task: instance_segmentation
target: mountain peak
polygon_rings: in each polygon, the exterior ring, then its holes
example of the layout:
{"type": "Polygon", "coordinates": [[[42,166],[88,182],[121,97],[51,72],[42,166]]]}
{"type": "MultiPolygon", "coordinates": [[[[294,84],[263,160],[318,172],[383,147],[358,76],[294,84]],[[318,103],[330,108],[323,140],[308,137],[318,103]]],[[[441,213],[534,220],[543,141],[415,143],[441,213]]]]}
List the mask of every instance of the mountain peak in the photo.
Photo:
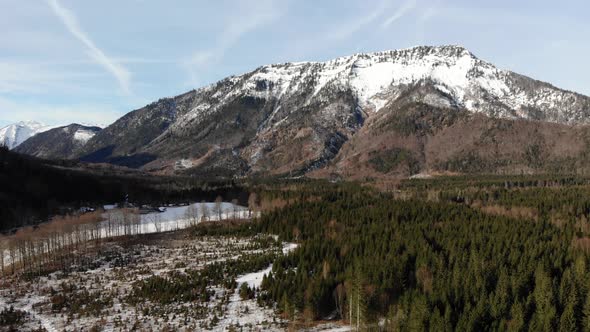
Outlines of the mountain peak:
{"type": "Polygon", "coordinates": [[[35,121],[19,121],[21,122],[14,123],[1,128],[0,129],[0,145],[4,145],[11,149],[15,148],[29,138],[41,132],[47,131],[53,127],[47,126],[39,122],[35,121]]]}

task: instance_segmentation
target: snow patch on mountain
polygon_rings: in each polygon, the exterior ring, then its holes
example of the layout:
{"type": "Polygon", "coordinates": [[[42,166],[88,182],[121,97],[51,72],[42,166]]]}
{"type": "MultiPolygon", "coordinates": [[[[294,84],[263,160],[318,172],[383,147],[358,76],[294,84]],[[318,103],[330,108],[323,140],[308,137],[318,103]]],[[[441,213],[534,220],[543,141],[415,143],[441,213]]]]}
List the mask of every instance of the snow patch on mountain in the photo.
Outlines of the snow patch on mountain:
{"type": "Polygon", "coordinates": [[[73,137],[74,139],[75,140],[84,144],[90,140],[97,133],[94,131],[88,130],[80,128],[75,132],[73,137]]]}

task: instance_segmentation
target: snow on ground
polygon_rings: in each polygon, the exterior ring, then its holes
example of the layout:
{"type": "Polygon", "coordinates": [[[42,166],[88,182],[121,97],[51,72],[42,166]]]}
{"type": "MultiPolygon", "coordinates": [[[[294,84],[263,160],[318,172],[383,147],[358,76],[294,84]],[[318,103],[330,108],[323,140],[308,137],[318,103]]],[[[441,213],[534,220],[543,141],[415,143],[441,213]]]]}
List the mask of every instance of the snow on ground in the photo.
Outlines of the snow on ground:
{"type": "Polygon", "coordinates": [[[225,331],[229,330],[231,326],[236,327],[246,327],[246,331],[251,330],[256,330],[256,327],[264,327],[263,331],[283,331],[284,329],[270,323],[278,320],[271,309],[259,307],[255,300],[241,300],[236,289],[236,291],[231,297],[227,307],[227,315],[225,319],[221,320],[217,327],[213,331],[225,331]]]}
{"type": "Polygon", "coordinates": [[[10,302],[6,300],[4,292],[0,292],[0,311],[4,308],[12,307],[25,312],[29,315],[28,319],[29,321],[23,325],[18,328],[23,330],[28,329],[35,329],[39,327],[44,328],[47,332],[51,332],[58,331],[54,326],[49,318],[44,315],[40,314],[33,310],[33,306],[46,300],[46,298],[41,296],[35,296],[27,297],[15,300],[10,302]]]}
{"type": "Polygon", "coordinates": [[[425,173],[417,173],[419,174],[415,174],[409,177],[411,179],[429,179],[433,177],[431,174],[425,173]]]}
{"type": "MultiPolygon", "coordinates": [[[[149,222],[153,216],[159,216],[165,222],[174,221],[185,218],[187,210],[191,207],[197,210],[196,214],[199,219],[203,216],[203,207],[205,207],[209,214],[209,217],[213,220],[219,220],[219,216],[214,213],[216,203],[206,202],[208,203],[194,203],[190,205],[174,207],[168,207],[165,212],[159,213],[155,212],[142,215],[142,222],[149,222]]],[[[224,202],[221,205],[222,215],[221,219],[231,217],[235,209],[238,217],[243,218],[248,218],[248,209],[244,207],[230,203],[224,202]]]]}
{"type": "Polygon", "coordinates": [[[307,329],[302,330],[304,331],[309,332],[344,332],[353,331],[353,329],[349,326],[344,326],[333,323],[328,323],[326,324],[321,324],[315,327],[307,329]]]}
{"type": "MultiPolygon", "coordinates": [[[[268,275],[272,270],[272,263],[270,266],[263,270],[243,275],[237,278],[236,281],[240,286],[243,283],[247,283],[250,288],[259,288],[262,282],[264,275],[268,275]]],[[[286,243],[282,249],[283,254],[287,254],[295,250],[299,245],[295,243],[286,243]]]]}
{"type": "MultiPolygon", "coordinates": [[[[50,331],[88,330],[98,325],[105,330],[120,331],[130,330],[135,324],[141,330],[161,330],[165,327],[175,330],[191,329],[200,330],[226,331],[232,327],[245,331],[283,331],[286,323],[274,314],[273,309],[259,307],[255,300],[241,300],[237,289],[229,291],[220,286],[210,287],[214,294],[207,303],[204,317],[199,302],[165,304],[146,302],[135,306],[126,302],[125,298],[131,291],[135,282],[155,275],[166,276],[174,272],[183,273],[188,270],[201,269],[213,262],[237,259],[242,255],[271,250],[288,253],[297,248],[296,244],[287,243],[281,247],[262,247],[264,242],[252,241],[256,238],[212,237],[187,238],[182,231],[164,234],[153,242],[122,247],[114,242],[107,243],[106,248],[102,250],[96,265],[89,270],[76,270],[65,273],[59,271],[32,281],[16,279],[0,283],[0,309],[6,305],[13,305],[15,309],[28,312],[27,324],[23,325],[22,330],[32,330],[41,326],[50,331]],[[64,285],[75,285],[75,291],[68,296],[77,296],[78,292],[86,292],[95,300],[113,299],[98,315],[73,312],[66,308],[56,312],[51,308],[53,294],[64,294],[64,285]],[[213,316],[219,317],[218,323],[213,323],[213,316]],[[144,310],[149,307],[149,314],[144,310]]],[[[256,276],[265,275],[272,267],[240,276],[237,280],[257,280],[256,276]]],[[[251,285],[257,287],[261,284],[257,281],[251,285]]]]}
{"type": "Polygon", "coordinates": [[[186,228],[205,219],[208,221],[218,221],[233,218],[248,219],[250,216],[247,208],[229,203],[221,203],[221,213],[216,213],[216,203],[195,203],[190,205],[177,207],[169,207],[163,212],[154,212],[141,215],[141,232],[142,234],[163,232],[177,230],[186,228]],[[189,208],[193,209],[191,214],[189,208]]]}
{"type": "MultiPolygon", "coordinates": [[[[240,300],[238,287],[229,294],[221,287],[213,287],[214,295],[209,305],[210,314],[204,318],[191,313],[192,304],[169,305],[153,304],[156,314],[146,316],[140,307],[129,306],[124,300],[124,294],[129,294],[134,282],[155,275],[165,276],[174,271],[184,272],[189,269],[199,269],[211,263],[231,259],[239,259],[240,254],[260,252],[260,249],[253,249],[251,239],[243,239],[223,237],[206,237],[197,240],[175,239],[154,244],[139,245],[126,249],[116,246],[111,248],[115,255],[107,260],[108,255],[99,259],[97,267],[86,271],[71,271],[67,274],[57,272],[33,281],[21,281],[0,285],[0,309],[6,305],[12,305],[16,309],[28,312],[27,323],[22,330],[32,330],[40,326],[49,331],[87,330],[98,325],[107,330],[125,330],[138,322],[149,330],[159,330],[166,326],[179,328],[188,326],[192,328],[226,332],[229,328],[238,327],[246,331],[284,331],[284,321],[277,317],[272,309],[259,307],[255,300],[240,300]],[[52,291],[62,289],[63,285],[72,282],[78,287],[98,296],[112,299],[111,307],[104,310],[100,317],[72,315],[66,311],[54,312],[51,308],[52,291]],[[213,313],[219,314],[219,308],[224,308],[218,323],[212,325],[213,313]]],[[[219,220],[219,214],[215,212],[215,203],[198,203],[185,206],[170,207],[164,212],[152,212],[139,216],[141,233],[150,233],[181,229],[190,225],[192,219],[201,219],[204,211],[208,211],[209,220],[219,220]],[[191,213],[193,218],[186,219],[191,213]]],[[[238,286],[245,282],[252,288],[260,288],[263,276],[273,270],[271,265],[262,270],[242,275],[236,278],[238,286]]],[[[245,218],[250,214],[246,208],[223,202],[221,219],[237,216],[245,218]]],[[[101,222],[104,230],[108,219],[122,213],[113,205],[105,205],[105,221],[101,222]]],[[[296,243],[285,243],[282,248],[274,249],[287,255],[298,247],[296,243]]],[[[175,232],[162,235],[167,238],[181,233],[175,232]]]]}
{"type": "Polygon", "coordinates": [[[259,288],[262,282],[264,275],[268,275],[272,270],[272,263],[270,266],[263,270],[252,273],[247,274],[240,277],[236,279],[237,284],[240,285],[244,283],[247,283],[250,288],[259,288]]]}
{"type": "Polygon", "coordinates": [[[283,254],[287,254],[295,250],[298,246],[298,244],[296,243],[286,243],[283,248],[283,250],[282,248],[283,254]]]}
{"type": "Polygon", "coordinates": [[[117,207],[116,204],[105,204],[107,205],[103,205],[103,209],[106,211],[115,209],[117,207]]]}
{"type": "MultiPolygon", "coordinates": [[[[259,288],[262,283],[262,279],[272,271],[272,263],[270,266],[263,270],[246,274],[236,279],[236,282],[240,285],[247,282],[249,288],[259,288]]],[[[285,255],[291,252],[297,248],[297,243],[287,243],[283,246],[282,250],[285,255]]]]}
{"type": "Polygon", "coordinates": [[[192,168],[193,164],[192,160],[188,159],[181,159],[177,161],[176,162],[174,168],[175,170],[184,169],[192,168]]]}
{"type": "MultiPolygon", "coordinates": [[[[269,317],[274,317],[271,310],[264,308],[259,308],[255,300],[241,300],[239,296],[239,286],[246,282],[250,288],[254,289],[260,287],[263,277],[272,271],[272,265],[262,270],[239,276],[236,280],[238,287],[231,296],[228,306],[228,319],[223,320],[219,325],[221,331],[225,331],[232,325],[246,326],[248,325],[255,326],[266,325],[263,323],[268,322],[269,317]]],[[[298,245],[295,243],[285,243],[282,249],[283,254],[287,254],[296,249],[298,245]]],[[[275,330],[269,326],[265,326],[266,331],[275,330]]]]}

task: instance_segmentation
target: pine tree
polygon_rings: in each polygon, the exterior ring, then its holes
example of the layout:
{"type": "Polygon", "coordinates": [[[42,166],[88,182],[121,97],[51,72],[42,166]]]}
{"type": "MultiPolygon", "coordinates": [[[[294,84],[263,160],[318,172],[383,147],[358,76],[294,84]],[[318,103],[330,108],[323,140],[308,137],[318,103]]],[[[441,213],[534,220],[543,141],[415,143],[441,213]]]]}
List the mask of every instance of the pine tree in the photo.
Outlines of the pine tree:
{"type": "Polygon", "coordinates": [[[576,318],[575,315],[574,305],[571,303],[566,306],[564,311],[560,319],[560,323],[559,330],[561,332],[573,332],[578,331],[576,318]]]}
{"type": "Polygon", "coordinates": [[[452,331],[453,330],[451,324],[450,326],[450,321],[446,320],[450,317],[446,316],[448,315],[442,316],[438,308],[435,308],[434,312],[431,317],[429,321],[429,331],[434,332],[452,331]]]}
{"type": "Polygon", "coordinates": [[[586,299],[583,310],[583,318],[582,316],[583,321],[582,326],[585,331],[590,331],[590,292],[588,292],[586,296],[586,299]]]}
{"type": "Polygon", "coordinates": [[[404,325],[406,318],[406,314],[404,308],[400,305],[390,305],[387,316],[385,322],[385,330],[389,332],[398,332],[404,330],[404,325]]]}
{"type": "Polygon", "coordinates": [[[494,294],[493,298],[490,304],[491,306],[491,314],[495,319],[499,319],[505,316],[507,312],[510,307],[510,303],[509,303],[511,295],[510,292],[509,278],[505,270],[501,270],[494,294]]]}
{"type": "Polygon", "coordinates": [[[512,331],[517,332],[524,331],[525,325],[525,315],[523,307],[520,302],[515,302],[512,306],[510,314],[511,315],[511,319],[508,324],[508,331],[512,331]]]}
{"type": "Polygon", "coordinates": [[[413,331],[423,331],[427,329],[427,321],[429,313],[428,306],[427,302],[425,297],[421,295],[416,295],[413,302],[411,307],[410,312],[408,319],[408,330],[413,331]]]}
{"type": "Polygon", "coordinates": [[[294,312],[293,307],[288,298],[286,293],[284,293],[283,296],[281,303],[282,310],[285,318],[289,320],[293,320],[294,312]]]}
{"type": "Polygon", "coordinates": [[[582,291],[586,291],[585,286],[585,280],[587,273],[587,269],[586,258],[585,256],[580,254],[576,258],[573,269],[574,273],[574,277],[576,282],[580,287],[582,291]]]}
{"type": "Polygon", "coordinates": [[[576,283],[569,268],[565,270],[562,276],[559,291],[559,301],[561,308],[565,308],[567,305],[569,303],[576,300],[578,295],[577,292],[576,283]]]}
{"type": "Polygon", "coordinates": [[[554,306],[554,298],[551,277],[542,268],[538,268],[535,274],[535,282],[534,297],[536,309],[535,316],[535,328],[542,331],[554,331],[554,321],[556,313],[556,310],[554,306]]]}

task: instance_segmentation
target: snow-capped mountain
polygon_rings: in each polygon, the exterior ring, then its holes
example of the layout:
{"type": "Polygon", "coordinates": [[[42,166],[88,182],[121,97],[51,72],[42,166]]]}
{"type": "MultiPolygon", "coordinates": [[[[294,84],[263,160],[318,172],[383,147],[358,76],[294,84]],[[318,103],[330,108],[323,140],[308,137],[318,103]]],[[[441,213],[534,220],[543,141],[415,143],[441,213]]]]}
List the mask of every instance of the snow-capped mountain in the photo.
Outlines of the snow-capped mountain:
{"type": "MultiPolygon", "coordinates": [[[[539,127],[590,125],[590,98],[552,86],[506,70],[499,69],[460,46],[422,46],[409,49],[352,55],[325,62],[304,62],[267,65],[242,75],[229,77],[214,84],[171,98],[165,98],[126,115],[90,139],[81,154],[84,160],[116,163],[151,170],[172,170],[180,159],[191,163],[193,170],[206,173],[240,174],[265,173],[283,174],[304,173],[324,168],[333,161],[345,167],[340,156],[358,134],[370,131],[374,137],[384,131],[392,135],[377,149],[386,150],[404,140],[403,136],[420,131],[421,137],[436,138],[443,130],[459,124],[455,121],[473,121],[482,117],[502,121],[534,121],[539,127]],[[435,122],[423,117],[438,115],[435,122]]],[[[409,150],[415,152],[420,168],[441,168],[453,156],[446,156],[441,160],[428,162],[428,140],[418,143],[414,140],[409,150]]],[[[556,143],[548,143],[543,147],[551,150],[556,143]]],[[[514,151],[522,160],[523,151],[514,151]]]]}
{"type": "Polygon", "coordinates": [[[211,99],[200,101],[178,121],[177,127],[193,123],[195,119],[204,118],[235,98],[244,95],[261,98],[287,99],[300,94],[307,89],[311,91],[305,95],[304,104],[308,104],[326,94],[330,99],[330,93],[338,91],[350,91],[364,111],[378,111],[388,102],[394,100],[404,88],[423,80],[431,81],[441,92],[449,95],[450,101],[470,111],[497,117],[535,119],[539,117],[532,109],[542,109],[542,121],[570,124],[589,123],[590,106],[588,97],[555,88],[548,84],[532,80],[512,72],[499,69],[489,63],[479,59],[465,48],[458,46],[437,47],[417,47],[408,49],[355,55],[324,62],[311,62],[291,63],[263,66],[250,73],[230,78],[197,91],[195,95],[210,95],[211,99]]]}
{"type": "Polygon", "coordinates": [[[29,138],[37,134],[48,130],[54,127],[48,126],[35,121],[22,121],[17,123],[16,123],[0,128],[0,145],[6,146],[10,149],[13,149],[29,138]]]}
{"type": "Polygon", "coordinates": [[[14,149],[17,152],[43,158],[65,159],[74,158],[76,155],[96,133],[100,131],[101,127],[87,126],[76,124],[71,124],[67,126],[57,127],[43,132],[31,137],[14,149]]]}

